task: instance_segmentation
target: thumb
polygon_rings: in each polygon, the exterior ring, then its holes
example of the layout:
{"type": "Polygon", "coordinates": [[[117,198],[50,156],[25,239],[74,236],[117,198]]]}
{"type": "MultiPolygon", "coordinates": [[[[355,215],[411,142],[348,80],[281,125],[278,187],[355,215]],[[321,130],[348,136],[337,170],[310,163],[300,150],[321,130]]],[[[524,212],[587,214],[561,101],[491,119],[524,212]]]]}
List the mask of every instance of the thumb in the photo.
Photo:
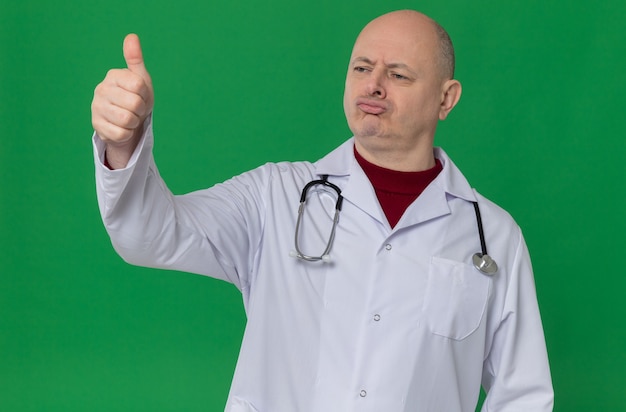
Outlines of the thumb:
{"type": "Polygon", "coordinates": [[[139,75],[148,83],[151,83],[151,78],[145,66],[139,38],[136,34],[129,34],[124,38],[123,48],[123,52],[127,67],[130,71],[139,75]]]}

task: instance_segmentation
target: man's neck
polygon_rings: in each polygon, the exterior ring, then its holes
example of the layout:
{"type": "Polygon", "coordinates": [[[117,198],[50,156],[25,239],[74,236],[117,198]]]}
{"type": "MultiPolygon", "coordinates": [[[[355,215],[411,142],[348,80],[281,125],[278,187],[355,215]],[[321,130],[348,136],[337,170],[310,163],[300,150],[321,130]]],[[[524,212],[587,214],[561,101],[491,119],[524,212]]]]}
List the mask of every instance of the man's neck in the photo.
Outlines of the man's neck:
{"type": "Polygon", "coordinates": [[[371,149],[364,146],[356,138],[355,143],[355,147],[361,157],[370,163],[383,168],[397,171],[408,172],[417,172],[432,169],[435,165],[435,161],[432,144],[426,145],[410,150],[401,150],[386,148],[371,149]]]}

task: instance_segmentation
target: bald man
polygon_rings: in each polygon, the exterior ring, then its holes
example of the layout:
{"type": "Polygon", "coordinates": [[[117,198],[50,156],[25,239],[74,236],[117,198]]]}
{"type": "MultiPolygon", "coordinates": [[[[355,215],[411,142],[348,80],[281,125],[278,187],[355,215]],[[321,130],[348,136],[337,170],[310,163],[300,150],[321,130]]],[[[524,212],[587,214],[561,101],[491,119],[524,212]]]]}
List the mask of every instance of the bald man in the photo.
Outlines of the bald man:
{"type": "Polygon", "coordinates": [[[415,11],[404,10],[386,14],[370,22],[358,36],[349,63],[344,96],[344,111],[353,136],[318,162],[287,162],[265,165],[207,189],[174,197],[160,178],[152,154],[153,141],[152,120],[153,88],[136,35],[128,35],[123,46],[127,69],[111,70],[96,89],[92,106],[98,199],[103,220],[116,251],[130,263],[202,274],[231,282],[241,291],[248,321],[226,408],[228,412],[360,411],[431,411],[436,412],[475,411],[482,385],[487,394],[482,411],[552,411],[553,392],[529,255],[520,229],[507,213],[475,191],[441,148],[432,147],[437,124],[446,118],[461,97],[461,84],[454,79],[454,52],[448,35],[435,21],[415,11]]]}

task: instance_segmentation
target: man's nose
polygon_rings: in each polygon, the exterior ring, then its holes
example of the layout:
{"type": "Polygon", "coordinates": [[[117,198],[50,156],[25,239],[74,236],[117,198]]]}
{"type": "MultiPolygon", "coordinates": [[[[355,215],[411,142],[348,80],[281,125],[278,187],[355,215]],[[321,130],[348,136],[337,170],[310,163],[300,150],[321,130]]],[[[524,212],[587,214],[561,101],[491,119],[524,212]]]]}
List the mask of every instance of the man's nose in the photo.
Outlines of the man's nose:
{"type": "Polygon", "coordinates": [[[376,71],[372,71],[367,81],[366,87],[366,91],[369,96],[376,97],[382,99],[386,98],[386,93],[384,83],[384,78],[382,73],[376,71]]]}

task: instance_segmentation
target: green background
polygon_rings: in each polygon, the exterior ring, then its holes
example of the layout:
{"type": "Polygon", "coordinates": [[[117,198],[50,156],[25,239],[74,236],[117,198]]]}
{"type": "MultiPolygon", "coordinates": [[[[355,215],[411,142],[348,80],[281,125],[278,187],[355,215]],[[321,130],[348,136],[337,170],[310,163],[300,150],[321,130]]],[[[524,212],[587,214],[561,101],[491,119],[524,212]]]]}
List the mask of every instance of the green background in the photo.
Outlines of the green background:
{"type": "Polygon", "coordinates": [[[90,104],[94,88],[109,68],[123,66],[121,43],[126,32],[139,32],[156,91],[155,122],[157,160],[162,174],[175,194],[202,188],[268,161],[317,159],[350,136],[342,112],[343,79],[353,40],[363,24],[381,13],[400,8],[418,8],[440,21],[450,32],[457,50],[457,77],[464,85],[462,101],[440,128],[437,139],[477,189],[509,211],[522,227],[532,254],[556,393],[556,411],[626,411],[625,249],[626,209],[624,117],[621,105],[626,94],[623,71],[626,63],[626,3],[622,0],[590,2],[574,1],[333,1],[297,2],[284,0],[213,2],[188,1],[1,1],[0,12],[0,411],[220,411],[224,406],[245,321],[240,295],[233,286],[206,277],[127,266],[114,252],[101,224],[95,198],[91,146],[90,104]]]}

